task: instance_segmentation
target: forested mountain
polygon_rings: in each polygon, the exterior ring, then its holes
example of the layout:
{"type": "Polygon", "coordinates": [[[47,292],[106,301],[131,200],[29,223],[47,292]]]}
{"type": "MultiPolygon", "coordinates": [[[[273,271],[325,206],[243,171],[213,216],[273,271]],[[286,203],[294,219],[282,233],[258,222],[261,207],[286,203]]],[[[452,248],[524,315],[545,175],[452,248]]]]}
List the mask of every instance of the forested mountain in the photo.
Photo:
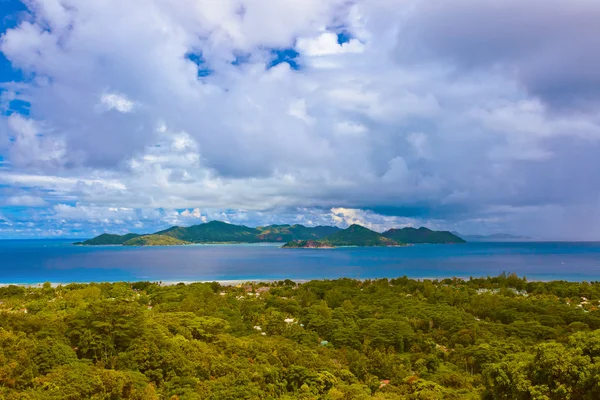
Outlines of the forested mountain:
{"type": "MultiPolygon", "coordinates": [[[[382,234],[375,232],[356,224],[344,230],[334,226],[321,226],[309,227],[297,224],[293,225],[272,225],[254,228],[217,221],[210,222],[186,227],[175,226],[149,235],[132,234],[122,235],[103,234],[93,239],[75,243],[86,245],[106,245],[123,244],[129,240],[140,236],[161,235],[192,243],[244,243],[273,242],[288,243],[285,247],[324,247],[347,246],[385,246],[406,243],[464,243],[464,240],[447,231],[432,231],[426,228],[413,228],[391,229],[382,234]],[[321,241],[327,237],[327,242],[321,241]]],[[[172,244],[181,244],[176,241],[172,244]]],[[[162,240],[167,245],[168,241],[162,240]]],[[[138,243],[148,242],[144,240],[138,243]]]]}
{"type": "Polygon", "coordinates": [[[152,234],[154,235],[149,235],[139,236],[131,239],[123,243],[123,246],[160,246],[181,245],[190,244],[190,242],[185,241],[168,236],[164,235],[152,234]]]}
{"type": "Polygon", "coordinates": [[[380,246],[395,246],[403,244],[396,241],[385,237],[378,233],[369,229],[356,224],[353,224],[347,228],[339,231],[322,239],[317,240],[299,241],[292,241],[287,243],[282,247],[291,248],[308,248],[329,247],[352,246],[361,246],[365,247],[380,246]]]}
{"type": "Polygon", "coordinates": [[[156,232],[156,234],[170,236],[182,240],[195,243],[222,242],[257,242],[257,230],[244,226],[231,224],[219,221],[212,221],[207,223],[185,227],[173,227],[163,231],[156,232]]]}
{"type": "Polygon", "coordinates": [[[465,240],[447,231],[433,231],[424,227],[417,228],[407,227],[408,228],[396,229],[391,229],[383,233],[382,235],[390,239],[400,242],[414,244],[420,243],[437,244],[466,243],[465,240]]]}
{"type": "MultiPolygon", "coordinates": [[[[161,235],[192,243],[246,243],[269,242],[284,242],[292,240],[300,240],[319,239],[340,230],[338,227],[324,226],[308,227],[301,225],[273,225],[255,228],[218,221],[211,222],[185,227],[176,226],[148,235],[129,234],[121,236],[119,235],[103,234],[93,239],[75,243],[85,245],[100,245],[123,244],[130,239],[142,236],[161,235]]],[[[167,241],[163,241],[167,246],[167,241]]]]}
{"type": "Polygon", "coordinates": [[[124,235],[111,234],[105,233],[91,239],[81,242],[77,242],[74,244],[85,245],[121,245],[131,239],[141,236],[141,235],[133,233],[129,233],[124,235]]]}
{"type": "Polygon", "coordinates": [[[50,285],[36,287],[0,286],[0,398],[10,400],[24,399],[181,400],[290,399],[411,399],[520,399],[583,400],[600,398],[600,334],[600,283],[532,282],[505,274],[494,278],[465,280],[453,279],[415,281],[407,278],[357,281],[349,279],[310,282],[299,285],[289,281],[223,287],[217,283],[200,283],[166,286],[151,282],[50,285]]]}
{"type": "Polygon", "coordinates": [[[325,226],[307,227],[299,224],[291,225],[285,225],[273,225],[257,228],[257,230],[261,232],[258,235],[258,239],[262,241],[275,242],[286,242],[294,240],[316,240],[334,233],[340,230],[339,228],[331,226],[325,226]]]}

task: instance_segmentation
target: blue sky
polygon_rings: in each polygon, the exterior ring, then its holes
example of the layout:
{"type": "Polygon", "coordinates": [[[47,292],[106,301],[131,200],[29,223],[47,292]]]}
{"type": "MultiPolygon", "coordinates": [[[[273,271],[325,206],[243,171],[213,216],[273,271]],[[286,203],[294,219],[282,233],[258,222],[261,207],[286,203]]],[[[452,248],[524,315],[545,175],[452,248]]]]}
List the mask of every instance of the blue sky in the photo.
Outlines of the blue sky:
{"type": "Polygon", "coordinates": [[[405,226],[421,226],[478,234],[506,232],[548,239],[600,240],[600,63],[600,3],[594,0],[482,0],[400,2],[391,0],[231,0],[133,1],[61,0],[0,0],[0,185],[0,238],[57,237],[88,237],[104,232],[151,232],[172,225],[189,225],[215,219],[255,226],[273,223],[334,224],[342,226],[357,222],[376,230],[405,226]]]}

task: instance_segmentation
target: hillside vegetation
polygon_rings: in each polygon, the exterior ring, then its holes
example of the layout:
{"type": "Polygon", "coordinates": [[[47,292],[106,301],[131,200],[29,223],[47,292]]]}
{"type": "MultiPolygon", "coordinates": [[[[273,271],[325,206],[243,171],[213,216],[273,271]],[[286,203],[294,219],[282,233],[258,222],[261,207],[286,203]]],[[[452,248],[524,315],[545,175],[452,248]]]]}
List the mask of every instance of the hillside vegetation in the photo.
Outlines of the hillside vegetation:
{"type": "Polygon", "coordinates": [[[290,248],[325,248],[330,247],[353,246],[369,247],[378,246],[397,246],[402,245],[402,243],[388,238],[374,231],[356,224],[353,224],[347,228],[339,231],[320,240],[308,241],[294,241],[286,243],[283,247],[290,248]]]}
{"type": "Polygon", "coordinates": [[[236,225],[218,221],[212,221],[207,223],[187,227],[173,227],[163,231],[158,232],[155,234],[168,236],[189,242],[201,243],[218,242],[256,242],[256,230],[245,226],[236,225]]]}
{"type": "Polygon", "coordinates": [[[89,245],[124,244],[127,240],[141,236],[147,236],[160,235],[191,243],[246,243],[269,242],[285,242],[291,240],[313,240],[321,238],[339,230],[339,228],[326,226],[307,227],[302,225],[276,225],[254,228],[217,221],[210,222],[186,227],[175,226],[149,235],[130,234],[121,236],[119,235],[103,234],[95,238],[74,244],[89,245]]]}
{"type": "Polygon", "coordinates": [[[141,236],[141,235],[133,233],[129,233],[124,235],[111,234],[105,233],[91,239],[81,242],[77,242],[74,244],[87,245],[121,245],[131,239],[141,236]]]}
{"type": "Polygon", "coordinates": [[[297,225],[274,225],[255,228],[259,231],[258,238],[261,241],[276,242],[285,242],[295,240],[316,240],[324,237],[339,231],[339,228],[330,226],[324,226],[308,227],[296,224],[297,225]]]}
{"type": "MultiPolygon", "coordinates": [[[[356,224],[344,230],[333,226],[325,226],[307,227],[299,224],[291,225],[272,225],[254,228],[217,221],[212,221],[206,223],[185,227],[175,226],[152,234],[144,235],[132,234],[122,235],[103,234],[95,238],[77,243],[83,245],[110,245],[123,244],[133,238],[142,236],[147,237],[154,235],[166,236],[182,241],[192,243],[247,243],[274,242],[287,243],[285,247],[327,247],[350,246],[385,246],[400,245],[406,243],[464,243],[464,240],[449,232],[441,231],[432,231],[426,228],[413,228],[391,229],[382,234],[375,232],[356,224]]],[[[163,241],[163,245],[176,244],[182,243],[163,241]]]]}
{"type": "Polygon", "coordinates": [[[0,287],[0,398],[8,400],[32,399],[55,400],[63,399],[128,400],[345,399],[360,400],[405,399],[409,400],[508,399],[590,400],[600,398],[600,334],[600,283],[532,282],[505,274],[494,278],[465,280],[451,279],[418,281],[406,278],[370,280],[314,281],[298,285],[290,280],[225,288],[216,283],[164,286],[151,282],[49,285],[28,288],[17,286],[0,287]]]}
{"type": "Polygon", "coordinates": [[[156,235],[150,235],[140,236],[129,240],[123,243],[124,246],[158,246],[181,245],[190,244],[190,242],[185,241],[181,240],[168,236],[154,234],[156,235]]]}

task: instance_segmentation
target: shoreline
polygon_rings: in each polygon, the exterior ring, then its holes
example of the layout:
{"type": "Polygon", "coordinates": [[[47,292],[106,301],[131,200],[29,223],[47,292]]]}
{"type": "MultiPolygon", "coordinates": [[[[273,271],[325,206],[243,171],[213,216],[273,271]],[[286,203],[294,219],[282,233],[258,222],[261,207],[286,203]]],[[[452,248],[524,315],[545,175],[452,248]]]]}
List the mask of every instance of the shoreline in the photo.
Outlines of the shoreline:
{"type": "MultiPolygon", "coordinates": [[[[64,282],[50,282],[52,287],[64,286],[71,284],[113,283],[124,282],[131,283],[148,281],[154,283],[160,283],[160,286],[173,286],[183,282],[186,285],[197,283],[209,283],[216,282],[223,286],[234,286],[244,284],[271,283],[282,281],[289,279],[295,283],[302,284],[312,281],[334,281],[340,279],[346,279],[350,277],[341,276],[336,278],[324,278],[302,279],[283,278],[279,279],[242,279],[220,280],[170,280],[166,281],[156,280],[146,280],[142,279],[138,280],[94,281],[64,282]]],[[[442,277],[406,277],[409,279],[417,281],[431,280],[458,279],[468,282],[471,277],[446,276],[442,277]]],[[[38,282],[36,283],[0,283],[0,287],[6,287],[11,285],[15,286],[30,287],[40,287],[46,282],[38,282]]],[[[527,282],[541,282],[546,283],[555,281],[578,282],[587,282],[583,280],[549,279],[527,279],[527,282]]],[[[358,281],[402,278],[403,276],[395,277],[361,278],[349,278],[358,281]]],[[[475,279],[486,279],[486,276],[472,277],[475,279]]]]}

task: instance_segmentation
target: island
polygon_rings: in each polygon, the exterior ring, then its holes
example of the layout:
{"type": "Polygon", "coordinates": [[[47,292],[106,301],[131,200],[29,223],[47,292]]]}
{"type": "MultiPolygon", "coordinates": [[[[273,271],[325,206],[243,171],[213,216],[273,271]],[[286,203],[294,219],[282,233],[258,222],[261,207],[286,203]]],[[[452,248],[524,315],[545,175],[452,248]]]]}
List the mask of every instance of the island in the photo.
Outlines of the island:
{"type": "Polygon", "coordinates": [[[164,246],[181,245],[192,244],[189,242],[185,241],[168,236],[164,235],[149,235],[139,236],[131,239],[123,243],[123,246],[164,246]]]}
{"type": "Polygon", "coordinates": [[[370,247],[402,246],[407,244],[394,240],[390,239],[376,232],[357,224],[353,224],[347,228],[339,231],[320,240],[296,241],[291,241],[282,246],[285,248],[327,248],[351,246],[370,247]]]}
{"type": "Polygon", "coordinates": [[[294,240],[284,244],[282,247],[285,248],[334,248],[334,246],[324,240],[294,240]]]}
{"type": "Polygon", "coordinates": [[[129,233],[124,235],[112,234],[104,233],[92,239],[87,240],[82,242],[75,242],[74,245],[121,245],[130,240],[138,237],[143,235],[133,233],[129,233]]]}
{"type": "Polygon", "coordinates": [[[352,225],[343,230],[335,226],[318,226],[310,227],[298,224],[283,224],[254,227],[232,224],[220,221],[212,221],[187,227],[175,226],[150,234],[127,233],[123,235],[104,233],[92,239],[74,243],[83,246],[114,245],[161,246],[195,243],[209,244],[213,243],[281,243],[288,248],[325,248],[345,246],[396,246],[425,243],[434,244],[466,243],[463,239],[448,231],[434,231],[424,227],[418,228],[411,228],[391,229],[381,234],[357,224],[352,225]]]}
{"type": "Polygon", "coordinates": [[[385,237],[397,241],[407,243],[416,244],[420,243],[425,244],[448,244],[467,243],[464,239],[448,231],[434,231],[424,227],[417,228],[408,227],[400,229],[391,229],[381,234],[385,237]]]}

